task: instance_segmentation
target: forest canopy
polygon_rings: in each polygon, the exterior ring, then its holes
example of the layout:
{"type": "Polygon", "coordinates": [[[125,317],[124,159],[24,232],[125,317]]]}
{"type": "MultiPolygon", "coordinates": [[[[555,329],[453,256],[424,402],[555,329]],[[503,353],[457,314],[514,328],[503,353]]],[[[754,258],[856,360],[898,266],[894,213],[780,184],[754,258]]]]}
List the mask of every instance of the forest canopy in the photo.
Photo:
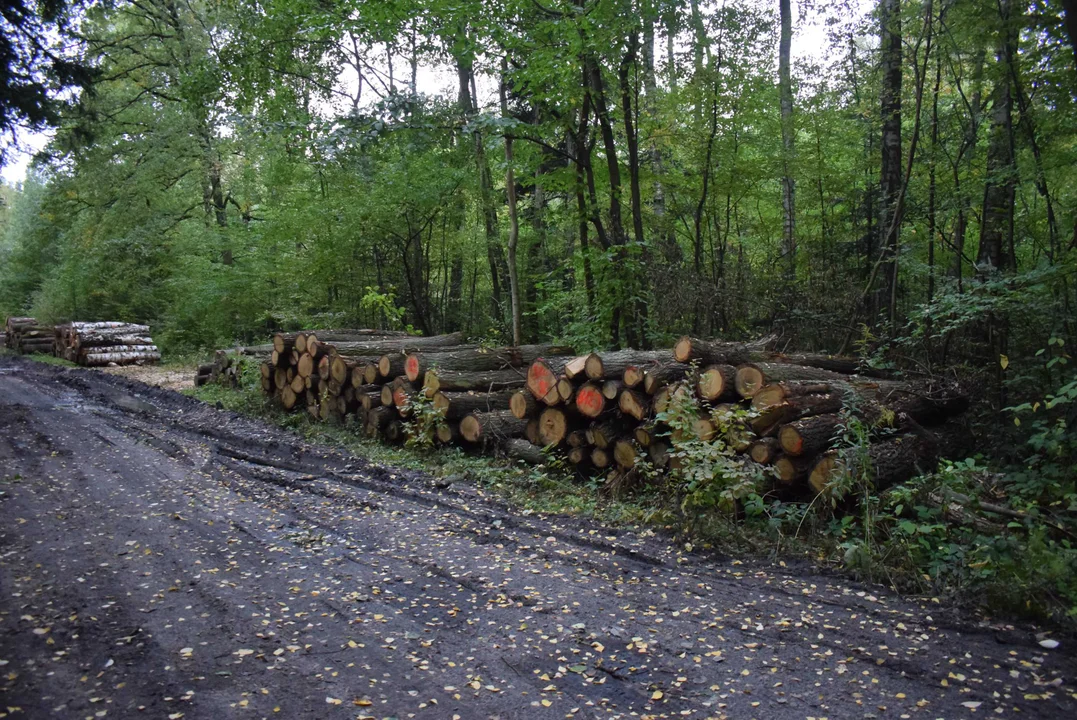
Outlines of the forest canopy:
{"type": "Polygon", "coordinates": [[[997,358],[1032,358],[1054,338],[1074,338],[1077,184],[1074,180],[1077,64],[1063,9],[1054,3],[1007,0],[879,0],[878,4],[675,0],[557,0],[321,2],[120,0],[88,4],[65,25],[89,83],[59,109],[54,136],[17,192],[8,187],[0,261],[0,310],[53,320],[115,318],[152,323],[168,351],[203,349],[299,326],[375,326],[513,340],[512,288],[518,288],[520,340],[564,340],[585,348],[662,345],[681,333],[739,338],[778,330],[792,346],[874,354],[881,363],[970,364],[1001,389],[997,358]]]}

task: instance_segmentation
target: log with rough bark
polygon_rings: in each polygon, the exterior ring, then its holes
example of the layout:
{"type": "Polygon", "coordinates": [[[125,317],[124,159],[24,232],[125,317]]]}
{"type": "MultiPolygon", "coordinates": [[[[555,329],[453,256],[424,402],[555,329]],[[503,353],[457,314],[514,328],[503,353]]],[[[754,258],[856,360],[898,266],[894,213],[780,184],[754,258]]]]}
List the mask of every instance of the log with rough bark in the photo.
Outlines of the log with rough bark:
{"type": "Polygon", "coordinates": [[[592,449],[590,456],[590,462],[595,468],[602,469],[608,467],[611,461],[611,454],[608,450],[596,447],[592,449]]]}
{"type": "Polygon", "coordinates": [[[670,449],[668,443],[662,440],[654,440],[647,448],[648,457],[651,463],[656,467],[660,469],[664,469],[668,467],[670,463],[670,449]]]}
{"type": "Polygon", "coordinates": [[[590,443],[587,436],[587,432],[583,430],[575,430],[568,433],[566,437],[566,443],[569,447],[576,448],[588,446],[590,443]]]}
{"type": "Polygon", "coordinates": [[[426,371],[433,368],[446,371],[483,372],[525,367],[541,357],[570,355],[573,351],[568,347],[552,345],[525,345],[496,348],[487,348],[479,346],[462,346],[441,350],[419,351],[408,353],[404,371],[410,381],[420,382],[426,371]]]}
{"type": "Polygon", "coordinates": [[[634,390],[625,390],[621,394],[618,400],[618,406],[621,412],[633,418],[638,421],[641,421],[650,414],[651,407],[651,403],[646,395],[634,390]]]}
{"type": "Polygon", "coordinates": [[[696,439],[706,442],[712,442],[717,435],[718,429],[709,415],[701,415],[692,420],[690,430],[676,430],[672,432],[671,437],[675,442],[679,442],[690,439],[696,439]]]}
{"type": "Polygon", "coordinates": [[[622,350],[620,351],[588,354],[585,360],[585,374],[590,380],[611,379],[624,379],[624,372],[629,368],[659,362],[668,358],[668,351],[652,351],[622,350]]]}
{"type": "Polygon", "coordinates": [[[537,417],[531,417],[525,420],[525,424],[524,437],[533,444],[540,444],[539,431],[539,421],[537,417]]]}
{"type": "Polygon", "coordinates": [[[781,449],[777,438],[772,437],[768,437],[757,440],[751,444],[748,453],[754,462],[765,465],[772,464],[777,457],[781,449]]]}
{"type": "Polygon", "coordinates": [[[374,339],[363,341],[349,341],[333,343],[333,347],[339,354],[347,357],[358,356],[376,356],[406,353],[434,348],[446,348],[462,344],[465,336],[461,333],[451,333],[451,334],[426,337],[413,337],[374,339]]]}
{"type": "Polygon", "coordinates": [[[602,449],[609,449],[616,441],[621,433],[618,423],[610,420],[603,422],[594,424],[585,431],[585,438],[589,444],[602,449]]]}
{"type": "Polygon", "coordinates": [[[540,465],[546,463],[547,459],[541,447],[537,446],[522,438],[515,438],[506,440],[503,447],[505,452],[509,457],[527,462],[534,465],[540,465]]]}
{"type": "Polygon", "coordinates": [[[475,392],[447,392],[439,391],[434,394],[432,401],[434,406],[446,419],[453,420],[478,412],[502,411],[510,408],[512,393],[506,392],[481,393],[475,392]]]}
{"type": "Polygon", "coordinates": [[[737,371],[732,365],[709,365],[701,372],[697,384],[697,391],[702,399],[709,402],[716,402],[722,399],[731,399],[737,396],[734,387],[734,380],[737,371]]]}
{"type": "Polygon", "coordinates": [[[812,394],[828,393],[832,391],[833,387],[830,383],[807,380],[792,380],[783,382],[774,382],[764,385],[752,398],[751,404],[753,409],[761,412],[782,402],[789,398],[812,394]]]}
{"type": "MultiPolygon", "coordinates": [[[[380,356],[376,361],[376,365],[379,378],[386,380],[390,380],[405,374],[405,370],[409,357],[401,353],[388,353],[380,356]]],[[[408,381],[413,381],[409,374],[408,381]]]]}
{"type": "Polygon", "coordinates": [[[514,417],[509,411],[499,411],[473,414],[466,417],[460,422],[460,433],[464,440],[471,443],[502,442],[506,440],[522,436],[526,426],[526,421],[514,417]]]}
{"type": "Polygon", "coordinates": [[[577,470],[583,470],[585,465],[589,465],[590,459],[590,448],[583,446],[579,447],[571,447],[566,455],[567,462],[577,466],[577,470]]]}
{"type": "Polygon", "coordinates": [[[648,448],[652,443],[657,441],[660,433],[659,427],[655,422],[650,422],[633,429],[633,436],[637,444],[644,448],[648,448]]]}
{"type": "Polygon", "coordinates": [[[480,372],[430,370],[426,372],[423,382],[423,388],[425,393],[430,396],[439,391],[466,391],[471,390],[489,392],[519,389],[524,386],[526,379],[521,368],[480,372]]]}
{"type": "Polygon", "coordinates": [[[734,382],[737,393],[743,398],[750,399],[766,385],[774,382],[793,381],[838,382],[848,379],[845,375],[831,371],[805,366],[776,363],[754,363],[738,365],[734,382]]]}
{"type": "Polygon", "coordinates": [[[368,437],[375,438],[381,435],[390,422],[394,420],[396,415],[393,409],[389,406],[384,405],[370,410],[367,414],[367,419],[364,428],[365,432],[368,437]]]}
{"type": "Polygon", "coordinates": [[[792,397],[775,406],[769,408],[750,421],[751,428],[761,436],[769,436],[777,433],[781,425],[803,418],[818,415],[838,412],[842,407],[844,401],[838,393],[826,393],[792,397]]]}
{"type": "Polygon", "coordinates": [[[778,482],[785,486],[791,486],[799,484],[808,478],[815,465],[815,459],[808,457],[794,457],[787,455],[780,455],[773,460],[778,482]]]}
{"type": "Polygon", "coordinates": [[[830,447],[833,443],[835,433],[841,423],[840,416],[832,413],[805,418],[783,426],[778,430],[777,439],[783,452],[789,456],[813,456],[830,447]]]}
{"type": "MultiPolygon", "coordinates": [[[[875,491],[878,492],[910,479],[920,473],[933,470],[938,461],[938,444],[925,434],[909,434],[871,444],[866,453],[872,483],[875,491]]],[[[821,493],[834,481],[847,471],[855,475],[860,469],[856,467],[847,467],[836,450],[830,450],[815,463],[809,477],[809,484],[814,492],[821,493]]]]}
{"type": "Polygon", "coordinates": [[[86,354],[80,364],[91,367],[115,364],[119,365],[156,363],[162,358],[155,346],[147,346],[150,350],[135,352],[125,352],[113,353],[109,352],[86,354]]]}
{"type": "Polygon", "coordinates": [[[770,337],[749,343],[698,340],[690,337],[682,337],[674,347],[674,357],[681,362],[700,361],[704,364],[727,364],[772,363],[814,368],[847,375],[855,374],[883,378],[894,377],[894,371],[867,368],[859,359],[818,353],[785,353],[772,350],[775,338],[770,337]]]}
{"type": "Polygon", "coordinates": [[[608,380],[603,382],[601,388],[601,393],[604,398],[609,401],[616,401],[625,387],[624,382],[617,380],[608,380]]]}
{"type": "Polygon", "coordinates": [[[673,396],[673,386],[667,386],[659,389],[654,395],[652,401],[652,409],[657,414],[665,413],[668,409],[673,396]]]}
{"type": "Polygon", "coordinates": [[[692,372],[692,366],[684,363],[676,362],[665,362],[645,369],[643,384],[644,392],[650,395],[656,394],[662,388],[686,380],[692,372]]]}
{"type": "MultiPolygon", "coordinates": [[[[869,424],[893,426],[897,417],[903,414],[921,423],[936,424],[966,411],[970,397],[955,382],[942,378],[927,378],[911,380],[890,380],[850,376],[822,380],[816,379],[788,380],[765,384],[752,399],[753,408],[767,414],[771,409],[805,396],[831,394],[840,396],[844,405],[869,424]]],[[[783,366],[782,372],[793,366],[783,366]]],[[[808,368],[812,372],[827,372],[808,368]]]]}
{"type": "Polygon", "coordinates": [[[674,347],[673,355],[676,361],[683,363],[698,361],[702,364],[715,364],[738,365],[755,361],[758,357],[755,353],[763,351],[775,340],[772,336],[752,343],[745,343],[710,340],[703,340],[684,336],[678,340],[674,347]]]}

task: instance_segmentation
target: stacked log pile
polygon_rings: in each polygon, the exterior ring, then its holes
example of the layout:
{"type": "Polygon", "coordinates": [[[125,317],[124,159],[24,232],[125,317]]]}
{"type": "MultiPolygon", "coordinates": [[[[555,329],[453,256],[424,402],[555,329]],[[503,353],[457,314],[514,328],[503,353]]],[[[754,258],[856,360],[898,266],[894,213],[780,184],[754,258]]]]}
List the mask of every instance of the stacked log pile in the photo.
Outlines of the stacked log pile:
{"type": "Polygon", "coordinates": [[[543,450],[557,452],[587,475],[605,474],[612,484],[633,472],[642,457],[661,470],[677,466],[670,447],[680,439],[665,423],[672,398],[690,399],[698,418],[692,419],[689,435],[704,442],[717,442],[755,462],[772,467],[778,488],[820,492],[844,469],[845,457],[834,449],[851,413],[872,431],[872,443],[863,454],[871,464],[877,487],[886,487],[932,467],[948,444],[949,420],[964,411],[969,401],[956,385],[945,381],[896,379],[887,372],[864,370],[855,359],[809,354],[784,354],[768,348],[766,343],[735,343],[682,338],[671,352],[627,350],[576,355],[568,348],[543,345],[489,349],[465,343],[459,334],[421,338],[366,331],[317,331],[277,335],[261,371],[261,387],[286,410],[305,411],[318,420],[353,420],[367,435],[399,443],[417,423],[407,424],[409,413],[430,413],[436,422],[436,440],[483,450],[496,449],[530,461],[543,459],[543,450]]]}
{"type": "Polygon", "coordinates": [[[50,329],[51,353],[57,356],[84,366],[141,365],[160,361],[160,353],[151,336],[149,326],[115,321],[75,322],[58,325],[50,329]]]}
{"type": "Polygon", "coordinates": [[[8,317],[5,324],[5,346],[21,354],[30,354],[34,353],[53,354],[53,327],[39,324],[35,318],[29,317],[8,317]]]}
{"type": "Polygon", "coordinates": [[[244,357],[265,362],[274,349],[272,344],[253,346],[239,347],[215,351],[212,361],[198,366],[194,385],[198,387],[213,383],[233,388],[239,386],[239,374],[242,370],[244,357]]]}

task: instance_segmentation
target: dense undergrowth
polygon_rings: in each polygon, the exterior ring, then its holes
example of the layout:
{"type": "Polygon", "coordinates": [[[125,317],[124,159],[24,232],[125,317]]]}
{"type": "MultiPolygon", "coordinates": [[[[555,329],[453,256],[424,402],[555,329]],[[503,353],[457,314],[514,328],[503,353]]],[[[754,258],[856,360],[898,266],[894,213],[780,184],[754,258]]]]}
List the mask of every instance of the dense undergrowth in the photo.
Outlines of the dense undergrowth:
{"type": "MultiPolygon", "coordinates": [[[[767,471],[733,449],[744,415],[725,411],[713,416],[722,432],[716,441],[701,441],[690,430],[701,408],[684,392],[661,418],[669,426],[676,469],[664,474],[642,462],[626,480],[611,486],[602,478],[583,478],[554,454],[539,468],[418,441],[401,448],[366,439],[353,426],[310,422],[306,414],[285,414],[260,393],[256,367],[242,373],[239,390],[208,386],[191,391],[195,397],[296,430],[312,440],[339,445],[376,462],[427,471],[438,476],[463,478],[529,512],[562,513],[591,517],[602,523],[643,526],[670,533],[685,547],[761,557],[773,561],[805,560],[846,571],[859,579],[883,583],[901,591],[974,607],[1007,617],[1053,621],[1068,626],[1077,625],[1077,494],[1074,483],[1072,438],[1051,414],[1066,411],[1074,399],[1074,384],[1064,385],[1035,410],[1038,433],[1031,436],[1023,464],[1002,470],[979,457],[944,460],[936,470],[879,494],[872,489],[870,466],[849,461],[848,466],[861,468],[815,498],[778,493],[767,471]]],[[[837,439],[846,460],[861,458],[872,431],[847,413],[837,439]]],[[[1033,413],[1032,405],[1013,409],[1015,420],[1033,413]]]]}

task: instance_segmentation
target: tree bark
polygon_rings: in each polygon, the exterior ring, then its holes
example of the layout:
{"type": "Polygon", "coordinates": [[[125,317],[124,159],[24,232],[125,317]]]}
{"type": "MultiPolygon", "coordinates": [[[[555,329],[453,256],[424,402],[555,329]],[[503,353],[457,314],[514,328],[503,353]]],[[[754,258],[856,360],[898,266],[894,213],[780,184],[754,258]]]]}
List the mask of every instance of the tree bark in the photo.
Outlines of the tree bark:
{"type": "Polygon", "coordinates": [[[997,61],[1001,68],[994,90],[992,117],[987,154],[987,178],[985,184],[980,239],[977,262],[981,271],[992,269],[1005,271],[1015,269],[1014,247],[1014,211],[1017,181],[1012,118],[1013,97],[1012,74],[1016,42],[1011,15],[1011,0],[999,0],[1000,22],[996,53],[997,61]]]}
{"type": "Polygon", "coordinates": [[[779,0],[780,11],[779,76],[780,109],[783,156],[782,198],[783,214],[783,235],[782,252],[785,257],[787,282],[792,284],[796,279],[795,195],[795,180],[793,176],[794,144],[793,101],[790,60],[792,32],[791,9],[790,0],[779,0]]]}
{"type": "MultiPolygon", "coordinates": [[[[519,222],[513,164],[513,140],[511,135],[504,135],[506,167],[506,192],[510,225],[507,247],[510,289],[511,320],[513,345],[521,345],[522,317],[517,261],[517,249],[519,233],[519,222]]],[[[508,61],[506,56],[502,61],[502,76],[499,90],[502,119],[508,119],[507,89],[506,87],[508,66],[508,61]]]]}
{"type": "MultiPolygon", "coordinates": [[[[896,321],[896,297],[900,228],[898,204],[902,186],[901,119],[902,72],[902,50],[900,0],[879,0],[882,80],[881,101],[882,136],[882,156],[880,176],[881,207],[878,228],[880,234],[878,243],[883,260],[880,270],[883,278],[883,297],[889,310],[891,325],[896,321]]],[[[884,303],[875,303],[877,311],[884,303]]]]}

